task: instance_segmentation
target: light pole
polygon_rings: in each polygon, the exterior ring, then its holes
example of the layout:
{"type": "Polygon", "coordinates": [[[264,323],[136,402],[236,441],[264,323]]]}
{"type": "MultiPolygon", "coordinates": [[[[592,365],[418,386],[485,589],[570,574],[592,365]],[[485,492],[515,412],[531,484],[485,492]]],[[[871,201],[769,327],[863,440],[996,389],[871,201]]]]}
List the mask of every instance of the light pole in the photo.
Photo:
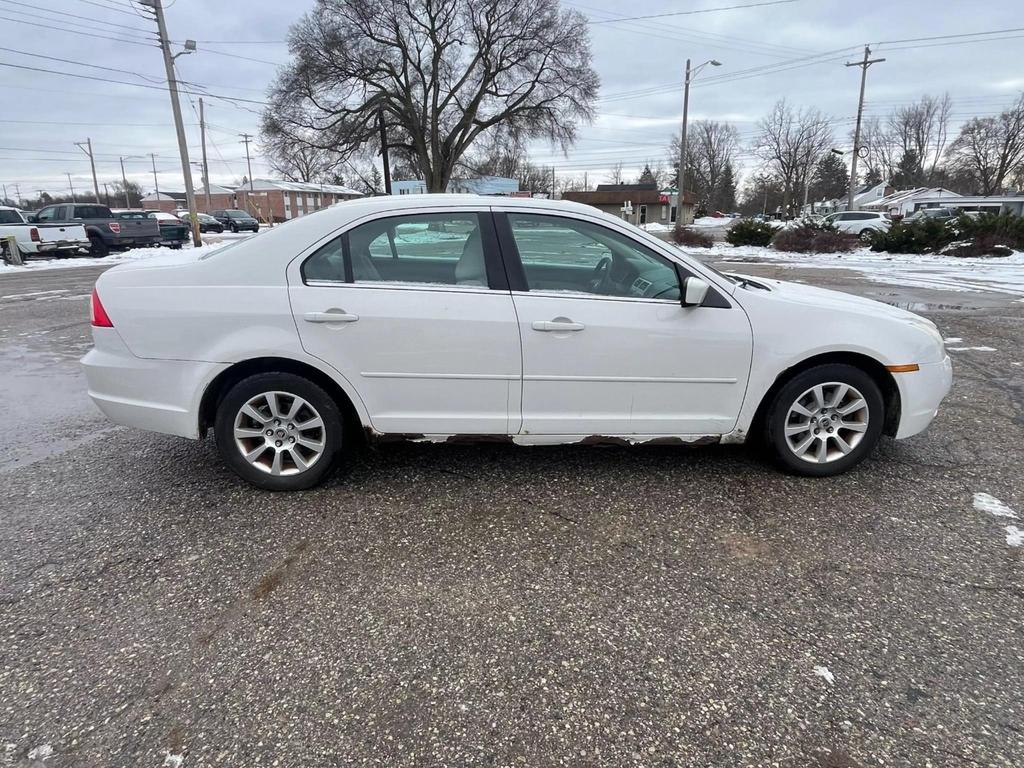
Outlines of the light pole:
{"type": "Polygon", "coordinates": [[[684,96],[680,151],[677,179],[677,210],[676,223],[681,225],[683,216],[683,203],[685,191],[685,163],[687,147],[687,132],[689,91],[691,82],[706,65],[721,66],[721,62],[711,59],[699,65],[691,70],[691,61],[687,58],[686,63],[684,82],[684,96]]]}

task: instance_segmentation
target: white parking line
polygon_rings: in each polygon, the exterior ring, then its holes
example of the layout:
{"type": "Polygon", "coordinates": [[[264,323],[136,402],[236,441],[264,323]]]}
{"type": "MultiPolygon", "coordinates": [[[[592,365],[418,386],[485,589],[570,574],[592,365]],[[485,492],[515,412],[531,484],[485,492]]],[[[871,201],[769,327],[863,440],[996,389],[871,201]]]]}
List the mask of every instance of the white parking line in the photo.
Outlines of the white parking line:
{"type": "Polygon", "coordinates": [[[17,294],[0,296],[0,300],[15,299],[27,298],[54,294],[67,293],[69,289],[58,289],[56,290],[40,291],[21,294],[17,294]]]}

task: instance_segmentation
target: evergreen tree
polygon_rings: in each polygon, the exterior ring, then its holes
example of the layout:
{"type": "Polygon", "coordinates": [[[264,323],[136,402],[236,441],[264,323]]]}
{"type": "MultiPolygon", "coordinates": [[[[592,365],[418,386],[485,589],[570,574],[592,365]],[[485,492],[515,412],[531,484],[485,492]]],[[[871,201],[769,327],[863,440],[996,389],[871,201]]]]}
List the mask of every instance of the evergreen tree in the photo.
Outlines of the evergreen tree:
{"type": "Polygon", "coordinates": [[[849,183],[849,176],[846,166],[841,157],[830,152],[823,155],[814,169],[811,181],[810,196],[813,201],[829,200],[841,198],[848,193],[849,183]]]}
{"type": "Polygon", "coordinates": [[[736,192],[736,186],[733,168],[731,162],[727,162],[724,167],[717,192],[712,201],[712,209],[725,213],[729,213],[735,211],[737,207],[736,192]]]}
{"type": "Polygon", "coordinates": [[[644,168],[638,179],[638,184],[657,184],[657,180],[648,163],[644,168]]]}
{"type": "Polygon", "coordinates": [[[924,175],[920,159],[915,150],[908,149],[902,155],[892,179],[892,184],[898,189],[908,189],[922,186],[924,175]]]}
{"type": "Polygon", "coordinates": [[[863,181],[863,185],[872,187],[882,183],[883,179],[881,172],[878,168],[871,168],[864,174],[863,181]]]}

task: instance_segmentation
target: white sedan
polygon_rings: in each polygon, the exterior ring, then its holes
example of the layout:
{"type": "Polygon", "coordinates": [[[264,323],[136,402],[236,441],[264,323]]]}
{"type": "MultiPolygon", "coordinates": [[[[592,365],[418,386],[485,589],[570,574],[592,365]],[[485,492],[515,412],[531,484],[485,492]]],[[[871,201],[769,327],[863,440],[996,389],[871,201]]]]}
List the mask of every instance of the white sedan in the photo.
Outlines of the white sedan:
{"type": "Polygon", "coordinates": [[[371,198],[346,202],[192,259],[181,256],[117,266],[100,276],[92,300],[93,349],[83,359],[90,395],[106,416],[120,424],[196,439],[212,429],[223,458],[242,478],[265,489],[288,490],[313,487],[363,434],[368,440],[503,441],[519,444],[675,444],[764,440],[785,470],[820,477],[849,469],[867,456],[883,433],[902,439],[925,430],[951,385],[951,366],[935,324],[912,313],[850,295],[779,281],[724,275],[653,236],[588,206],[573,203],[460,195],[371,198]]]}

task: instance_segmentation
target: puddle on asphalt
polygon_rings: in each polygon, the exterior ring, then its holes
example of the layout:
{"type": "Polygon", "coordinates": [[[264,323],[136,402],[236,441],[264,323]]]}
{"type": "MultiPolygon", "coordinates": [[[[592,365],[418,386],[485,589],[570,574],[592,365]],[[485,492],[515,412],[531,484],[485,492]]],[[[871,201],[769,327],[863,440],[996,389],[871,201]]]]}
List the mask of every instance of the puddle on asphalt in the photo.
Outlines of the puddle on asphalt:
{"type": "Polygon", "coordinates": [[[881,302],[904,310],[917,312],[926,311],[975,311],[983,308],[977,307],[959,304],[932,303],[926,302],[903,302],[880,299],[881,302]]]}

